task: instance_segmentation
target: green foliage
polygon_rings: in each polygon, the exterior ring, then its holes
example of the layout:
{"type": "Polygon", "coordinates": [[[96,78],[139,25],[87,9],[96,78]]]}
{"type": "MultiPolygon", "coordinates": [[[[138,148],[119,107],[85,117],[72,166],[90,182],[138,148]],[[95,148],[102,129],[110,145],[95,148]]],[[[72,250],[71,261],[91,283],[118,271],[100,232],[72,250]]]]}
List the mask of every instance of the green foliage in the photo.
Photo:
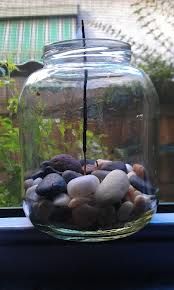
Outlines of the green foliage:
{"type": "Polygon", "coordinates": [[[174,75],[174,67],[172,64],[168,64],[167,62],[163,60],[159,57],[153,58],[155,57],[150,57],[152,58],[147,59],[145,63],[144,64],[140,64],[139,67],[141,68],[149,75],[153,82],[159,82],[172,79],[172,78],[174,75]]]}
{"type": "Polygon", "coordinates": [[[16,88],[15,81],[11,76],[12,72],[17,69],[15,65],[9,61],[5,63],[0,63],[0,65],[6,66],[8,74],[0,79],[0,88],[6,87],[10,93],[10,95],[7,108],[8,112],[8,116],[0,116],[0,177],[1,175],[0,184],[0,206],[18,206],[21,200],[20,191],[21,191],[20,186],[20,172],[19,149],[19,133],[18,126],[14,123],[16,123],[16,118],[18,99],[18,93],[16,88]]]}

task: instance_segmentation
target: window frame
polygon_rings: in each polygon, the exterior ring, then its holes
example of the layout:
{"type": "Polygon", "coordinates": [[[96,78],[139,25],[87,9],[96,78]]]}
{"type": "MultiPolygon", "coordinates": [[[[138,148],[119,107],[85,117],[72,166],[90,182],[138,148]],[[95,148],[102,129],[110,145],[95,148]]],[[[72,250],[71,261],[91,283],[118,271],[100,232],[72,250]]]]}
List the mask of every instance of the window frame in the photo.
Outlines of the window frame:
{"type": "Polygon", "coordinates": [[[52,237],[35,229],[28,218],[24,217],[24,213],[21,207],[17,208],[0,208],[0,254],[1,258],[0,269],[1,274],[10,274],[16,277],[35,277],[43,279],[48,279],[48,277],[57,277],[65,283],[67,282],[67,269],[69,269],[68,278],[80,277],[84,279],[91,277],[98,278],[101,283],[104,276],[109,279],[117,276],[119,281],[123,283],[130,283],[139,281],[140,285],[148,281],[155,283],[159,283],[164,278],[169,280],[173,277],[174,257],[173,253],[174,247],[174,212],[161,212],[164,207],[168,208],[168,204],[159,204],[159,212],[154,215],[150,223],[137,233],[125,238],[107,242],[89,243],[59,240],[52,237]]]}

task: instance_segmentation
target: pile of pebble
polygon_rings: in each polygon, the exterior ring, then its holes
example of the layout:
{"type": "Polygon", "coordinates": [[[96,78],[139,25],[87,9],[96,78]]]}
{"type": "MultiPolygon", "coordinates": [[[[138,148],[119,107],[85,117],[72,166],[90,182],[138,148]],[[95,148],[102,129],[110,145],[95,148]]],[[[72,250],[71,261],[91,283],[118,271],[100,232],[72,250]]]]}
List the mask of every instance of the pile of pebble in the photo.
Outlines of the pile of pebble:
{"type": "Polygon", "coordinates": [[[25,202],[27,205],[32,222],[37,222],[45,224],[56,224],[66,228],[90,230],[118,228],[128,222],[138,218],[148,211],[154,208],[156,204],[155,197],[155,189],[147,178],[145,168],[139,164],[133,164],[132,166],[121,161],[114,161],[98,159],[97,161],[87,160],[86,171],[86,175],[84,175],[84,160],[79,161],[67,154],[60,154],[48,161],[44,161],[41,165],[39,170],[26,179],[24,183],[25,191],[25,202]]]}

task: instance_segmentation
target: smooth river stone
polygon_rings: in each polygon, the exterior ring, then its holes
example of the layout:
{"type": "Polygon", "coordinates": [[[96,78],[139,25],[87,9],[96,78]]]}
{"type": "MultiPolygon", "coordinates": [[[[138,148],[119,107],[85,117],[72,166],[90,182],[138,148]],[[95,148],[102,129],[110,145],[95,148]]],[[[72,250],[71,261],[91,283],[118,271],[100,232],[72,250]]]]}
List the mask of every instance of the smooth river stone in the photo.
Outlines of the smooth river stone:
{"type": "Polygon", "coordinates": [[[67,194],[63,193],[59,194],[53,201],[53,205],[56,206],[68,206],[69,202],[70,202],[70,198],[67,194]]]}
{"type": "Polygon", "coordinates": [[[62,193],[66,192],[67,186],[67,185],[63,177],[56,173],[50,173],[52,174],[48,174],[39,184],[36,189],[37,194],[43,196],[44,196],[47,198],[53,198],[60,193],[62,193]]]}
{"type": "Polygon", "coordinates": [[[127,175],[128,179],[132,178],[130,177],[132,176],[134,176],[132,175],[136,176],[136,173],[134,171],[130,171],[127,175]]]}
{"type": "Polygon", "coordinates": [[[71,199],[68,205],[69,208],[74,208],[82,205],[83,204],[88,204],[86,203],[90,202],[90,197],[76,197],[72,199],[71,199]]]}
{"type": "Polygon", "coordinates": [[[72,215],[72,210],[66,206],[54,206],[54,207],[51,213],[50,217],[50,221],[56,223],[56,224],[63,223],[68,223],[69,219],[71,219],[72,215]]]}
{"type": "Polygon", "coordinates": [[[97,220],[98,209],[97,209],[94,207],[90,206],[86,204],[84,204],[83,206],[77,207],[72,210],[72,218],[73,222],[76,226],[77,228],[84,229],[95,225],[97,220]]]}
{"type": "Polygon", "coordinates": [[[39,176],[38,178],[34,180],[33,185],[38,185],[42,180],[41,176],[40,178],[39,176]]]}
{"type": "Polygon", "coordinates": [[[122,199],[128,191],[130,184],[126,173],[121,170],[112,170],[99,185],[95,194],[96,203],[101,204],[114,204],[121,201],[122,199]]]}
{"type": "Polygon", "coordinates": [[[35,180],[39,178],[43,178],[47,175],[51,173],[55,173],[59,174],[59,172],[54,169],[50,166],[46,166],[48,167],[44,167],[32,173],[31,177],[34,181],[35,180]]]}
{"type": "Polygon", "coordinates": [[[145,168],[140,164],[137,163],[133,165],[133,170],[137,175],[138,176],[142,178],[143,180],[145,176],[145,168]]]}
{"type": "MultiPolygon", "coordinates": [[[[86,174],[91,174],[91,172],[95,170],[95,165],[91,164],[86,164],[86,174]]],[[[82,169],[85,174],[85,166],[82,166],[82,169]]]]}
{"type": "Polygon", "coordinates": [[[135,193],[135,188],[131,185],[130,184],[128,191],[125,196],[124,198],[126,201],[130,201],[133,202],[135,198],[134,191],[135,193]]]}
{"type": "Polygon", "coordinates": [[[144,195],[140,195],[136,196],[136,197],[134,201],[134,206],[135,206],[134,210],[135,214],[141,214],[145,212],[146,210],[146,197],[145,199],[144,195]]]}
{"type": "Polygon", "coordinates": [[[134,204],[130,201],[127,201],[123,203],[119,209],[117,213],[118,220],[122,222],[124,222],[129,221],[129,220],[134,208],[134,204]]]}
{"type": "Polygon", "coordinates": [[[128,201],[134,202],[135,199],[137,195],[141,195],[142,193],[134,188],[131,184],[128,191],[126,194],[125,199],[128,201]]]}
{"type": "Polygon", "coordinates": [[[40,169],[38,170],[32,174],[31,178],[34,180],[38,178],[43,178],[44,176],[44,170],[40,169]]]}
{"type": "Polygon", "coordinates": [[[44,172],[43,176],[45,177],[47,175],[51,173],[56,173],[60,175],[62,175],[62,172],[56,170],[52,167],[51,166],[47,166],[43,169],[44,172]]]}
{"type": "Polygon", "coordinates": [[[33,201],[37,201],[41,198],[40,197],[36,192],[36,189],[38,185],[36,185],[38,184],[34,185],[27,189],[26,194],[26,199],[28,199],[33,201]]]}
{"type": "Polygon", "coordinates": [[[62,176],[66,182],[66,183],[70,183],[68,182],[75,178],[82,176],[82,174],[75,171],[69,170],[67,170],[63,172],[62,175],[62,176]]]}
{"type": "Polygon", "coordinates": [[[31,216],[32,215],[30,218],[40,222],[47,223],[49,222],[49,219],[52,213],[54,207],[52,202],[48,200],[42,200],[38,202],[35,202],[33,205],[31,216]]]}
{"type": "Polygon", "coordinates": [[[146,181],[143,180],[143,179],[136,175],[132,175],[129,179],[130,182],[132,186],[141,192],[147,194],[155,194],[156,189],[154,188],[150,182],[146,181]]]}
{"type": "Polygon", "coordinates": [[[94,171],[90,174],[95,175],[101,182],[110,172],[111,171],[102,170],[96,170],[94,171]]]}
{"type": "Polygon", "coordinates": [[[33,180],[31,177],[30,179],[26,179],[24,182],[24,186],[25,190],[26,190],[32,186],[33,184],[33,180]]]}
{"type": "Polygon", "coordinates": [[[127,173],[127,169],[125,163],[121,161],[112,161],[114,162],[103,163],[100,167],[101,170],[105,170],[110,171],[118,169],[124,171],[126,173],[127,173]]]}
{"type": "Polygon", "coordinates": [[[126,165],[127,173],[131,172],[132,170],[133,172],[133,167],[129,164],[124,164],[126,165]]]}
{"type": "MultiPolygon", "coordinates": [[[[86,159],[86,164],[96,165],[95,164],[95,160],[90,159],[86,159]]],[[[85,162],[85,160],[83,159],[80,160],[81,166],[84,166],[85,162]]]]}
{"type": "Polygon", "coordinates": [[[61,154],[53,157],[49,162],[50,166],[59,171],[62,172],[66,170],[70,170],[75,171],[83,174],[82,167],[79,160],[75,159],[75,158],[68,154],[61,154]]]}
{"type": "Polygon", "coordinates": [[[78,197],[85,197],[95,193],[98,186],[99,186],[100,182],[98,178],[96,176],[92,175],[87,175],[79,177],[78,177],[70,181],[67,186],[67,191],[69,195],[71,198],[78,197]]]}
{"type": "Polygon", "coordinates": [[[99,169],[101,169],[101,165],[102,167],[105,163],[105,165],[110,164],[113,162],[111,160],[99,159],[95,161],[95,166],[96,170],[99,169]]]}
{"type": "Polygon", "coordinates": [[[105,228],[109,228],[108,229],[115,225],[116,219],[116,212],[114,207],[112,206],[106,206],[108,207],[104,207],[98,208],[97,223],[99,227],[107,229],[105,228]]]}

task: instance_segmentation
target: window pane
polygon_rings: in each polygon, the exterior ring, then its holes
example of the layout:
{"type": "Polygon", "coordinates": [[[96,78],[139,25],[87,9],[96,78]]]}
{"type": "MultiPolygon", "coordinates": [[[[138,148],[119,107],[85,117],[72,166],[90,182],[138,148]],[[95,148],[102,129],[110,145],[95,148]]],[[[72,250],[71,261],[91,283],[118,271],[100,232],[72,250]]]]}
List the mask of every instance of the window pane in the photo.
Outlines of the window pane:
{"type": "MultiPolygon", "coordinates": [[[[84,19],[86,36],[88,37],[111,38],[125,41],[130,43],[132,47],[132,62],[146,71],[151,78],[155,86],[159,96],[161,113],[160,112],[159,155],[158,171],[160,194],[160,201],[174,201],[174,183],[173,179],[174,165],[174,100],[173,96],[174,88],[173,78],[174,72],[174,42],[173,38],[174,32],[174,4],[173,0],[168,0],[164,1],[158,0],[123,0],[98,0],[94,1],[88,0],[67,0],[63,1],[55,0],[32,0],[25,2],[21,0],[1,0],[0,7],[0,60],[3,61],[9,58],[13,63],[20,64],[33,60],[38,62],[42,61],[42,51],[44,44],[52,42],[66,40],[81,37],[81,29],[80,25],[82,17],[84,19]]],[[[12,118],[7,108],[7,103],[11,96],[11,91],[6,87],[0,87],[0,158],[0,206],[7,205],[16,205],[20,203],[20,181],[19,183],[20,169],[18,161],[17,126],[16,118],[12,118]],[[9,124],[6,118],[9,118],[9,124]]],[[[20,91],[26,77],[16,78],[17,87],[20,91]]]]}

